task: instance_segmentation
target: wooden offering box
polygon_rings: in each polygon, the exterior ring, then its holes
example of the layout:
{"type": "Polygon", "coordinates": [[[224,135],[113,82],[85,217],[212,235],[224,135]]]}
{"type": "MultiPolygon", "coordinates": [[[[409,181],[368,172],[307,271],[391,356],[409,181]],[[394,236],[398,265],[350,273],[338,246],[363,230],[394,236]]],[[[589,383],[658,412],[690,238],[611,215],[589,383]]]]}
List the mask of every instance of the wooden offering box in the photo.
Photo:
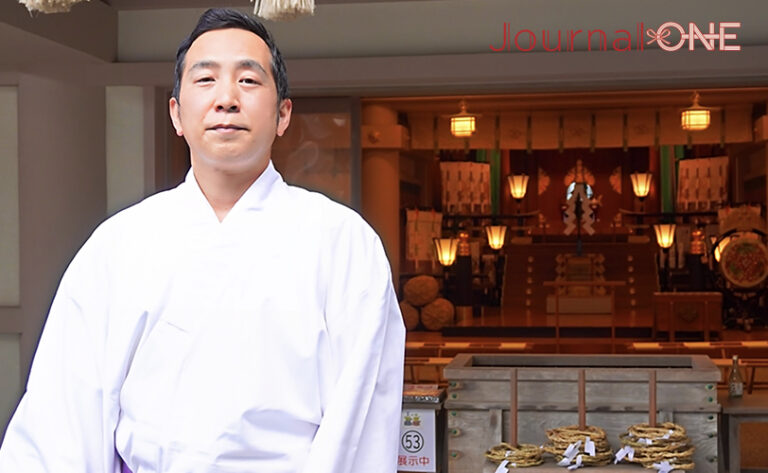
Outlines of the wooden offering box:
{"type": "MultiPolygon", "coordinates": [[[[622,447],[618,436],[633,424],[649,422],[650,380],[655,371],[657,423],[671,421],[683,426],[696,450],[694,456],[695,472],[717,473],[717,433],[719,405],[717,399],[716,385],[721,373],[708,357],[700,355],[566,355],[460,354],[444,369],[444,375],[449,384],[447,397],[444,406],[447,411],[448,469],[449,473],[479,473],[494,470],[483,456],[486,449],[510,438],[511,388],[511,375],[515,369],[517,376],[517,435],[519,443],[543,444],[546,440],[545,430],[557,427],[578,424],[578,372],[585,369],[585,392],[586,424],[604,428],[614,451],[622,447]]],[[[599,471],[646,471],[638,465],[602,466],[599,471]]],[[[519,471],[551,471],[554,464],[550,459],[544,465],[519,471]]]]}

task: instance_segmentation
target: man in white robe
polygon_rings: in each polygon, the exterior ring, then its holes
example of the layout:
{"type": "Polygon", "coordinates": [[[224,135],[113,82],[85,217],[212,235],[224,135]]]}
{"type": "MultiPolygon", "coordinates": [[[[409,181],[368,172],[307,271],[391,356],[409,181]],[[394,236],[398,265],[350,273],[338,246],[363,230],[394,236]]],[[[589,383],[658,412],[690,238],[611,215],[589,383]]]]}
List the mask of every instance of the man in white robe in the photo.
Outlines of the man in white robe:
{"type": "Polygon", "coordinates": [[[0,447],[0,473],[119,473],[122,460],[132,473],[354,473],[393,473],[396,469],[402,385],[404,329],[392,286],[389,265],[378,237],[358,214],[320,195],[286,185],[269,160],[272,141],[286,130],[291,114],[282,60],[268,32],[255,20],[229,10],[208,10],[177,54],[177,86],[169,107],[175,129],[190,145],[192,169],[178,188],[155,195],[107,220],[97,229],[70,264],[57,291],[33,364],[27,388],[0,447]]]}

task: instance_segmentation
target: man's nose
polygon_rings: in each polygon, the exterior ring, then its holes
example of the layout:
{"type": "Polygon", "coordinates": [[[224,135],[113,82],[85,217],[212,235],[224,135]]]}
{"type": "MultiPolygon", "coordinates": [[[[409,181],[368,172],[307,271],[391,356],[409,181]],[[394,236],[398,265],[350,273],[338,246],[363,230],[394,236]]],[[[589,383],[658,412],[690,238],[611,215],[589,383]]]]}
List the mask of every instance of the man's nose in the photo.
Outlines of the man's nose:
{"type": "Polygon", "coordinates": [[[216,111],[231,112],[235,112],[239,111],[239,99],[236,85],[232,84],[220,84],[215,105],[216,111]]]}

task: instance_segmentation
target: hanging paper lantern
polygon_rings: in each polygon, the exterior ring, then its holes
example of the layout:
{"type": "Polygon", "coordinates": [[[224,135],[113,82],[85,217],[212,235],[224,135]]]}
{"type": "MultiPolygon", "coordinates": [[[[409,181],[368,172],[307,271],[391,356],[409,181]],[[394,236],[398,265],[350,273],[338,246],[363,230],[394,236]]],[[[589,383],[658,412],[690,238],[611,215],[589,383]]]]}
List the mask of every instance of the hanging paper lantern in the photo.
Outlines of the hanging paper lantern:
{"type": "Polygon", "coordinates": [[[710,112],[713,108],[704,107],[699,104],[699,96],[698,92],[694,92],[692,105],[681,113],[681,126],[683,130],[690,131],[699,131],[707,129],[710,124],[710,112]]]}

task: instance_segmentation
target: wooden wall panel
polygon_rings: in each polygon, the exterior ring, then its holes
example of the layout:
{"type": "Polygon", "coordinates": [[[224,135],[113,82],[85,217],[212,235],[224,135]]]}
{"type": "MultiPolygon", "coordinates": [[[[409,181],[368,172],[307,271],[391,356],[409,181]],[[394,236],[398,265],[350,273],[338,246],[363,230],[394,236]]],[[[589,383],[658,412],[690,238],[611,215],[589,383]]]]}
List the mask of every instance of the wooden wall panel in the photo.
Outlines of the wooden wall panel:
{"type": "Polygon", "coordinates": [[[592,136],[592,114],[588,112],[579,112],[576,111],[565,114],[563,119],[564,123],[563,135],[565,148],[590,148],[592,144],[591,142],[592,136]]]}
{"type": "Polygon", "coordinates": [[[596,147],[623,147],[623,112],[616,110],[607,110],[605,111],[599,111],[595,113],[596,118],[595,143],[596,147]]]}
{"type": "Polygon", "coordinates": [[[528,129],[528,113],[506,113],[500,115],[500,149],[520,150],[527,149],[528,129]]]}
{"type": "Polygon", "coordinates": [[[725,124],[726,130],[726,143],[750,142],[753,140],[752,117],[752,105],[744,105],[746,106],[730,107],[726,107],[726,120],[725,124]]]}
{"type": "Polygon", "coordinates": [[[682,145],[687,143],[687,132],[681,128],[681,124],[680,109],[662,109],[660,115],[660,145],[682,145]]]}
{"type": "Polygon", "coordinates": [[[627,112],[627,122],[626,137],[627,145],[632,147],[647,146],[654,146],[656,141],[656,111],[652,109],[647,109],[643,110],[631,110],[627,112]]]}
{"type": "Polygon", "coordinates": [[[560,114],[555,112],[536,112],[532,114],[531,129],[532,145],[533,149],[558,149],[560,146],[560,114]]]}
{"type": "Polygon", "coordinates": [[[485,114],[476,119],[476,130],[472,137],[470,137],[469,145],[471,149],[495,149],[497,144],[496,135],[496,116],[485,114]]]}

